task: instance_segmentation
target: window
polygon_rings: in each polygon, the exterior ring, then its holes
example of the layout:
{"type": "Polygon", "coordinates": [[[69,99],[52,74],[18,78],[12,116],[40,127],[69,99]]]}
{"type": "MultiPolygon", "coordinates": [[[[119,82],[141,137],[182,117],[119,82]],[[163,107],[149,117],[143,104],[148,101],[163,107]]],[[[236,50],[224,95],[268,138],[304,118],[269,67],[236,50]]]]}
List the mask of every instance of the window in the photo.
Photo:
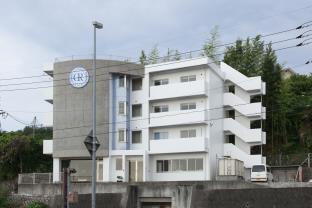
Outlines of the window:
{"type": "Polygon", "coordinates": [[[198,170],[203,170],[203,159],[201,158],[199,158],[194,160],[196,160],[196,165],[195,163],[196,167],[195,170],[200,171],[198,170]]]}
{"type": "Polygon", "coordinates": [[[180,171],[186,171],[187,169],[187,160],[185,159],[181,160],[180,161],[180,171]]]}
{"type": "Polygon", "coordinates": [[[154,132],[154,140],[167,139],[168,139],[168,132],[154,132]]]}
{"type": "Polygon", "coordinates": [[[235,110],[229,110],[228,113],[228,118],[231,118],[235,120],[235,110]]]}
{"type": "Polygon", "coordinates": [[[132,82],[132,91],[135,91],[143,89],[142,88],[142,78],[135,78],[137,79],[133,79],[132,82]]]}
{"type": "Polygon", "coordinates": [[[123,75],[121,76],[119,76],[119,87],[124,87],[125,83],[125,79],[123,75]]]}
{"type": "Polygon", "coordinates": [[[166,172],[171,171],[171,160],[157,160],[156,165],[157,163],[156,167],[157,165],[157,172],[166,172]]]}
{"type": "Polygon", "coordinates": [[[196,162],[196,159],[188,159],[188,171],[195,171],[196,167],[196,164],[195,166],[196,162]]]}
{"type": "Polygon", "coordinates": [[[179,160],[172,160],[172,171],[178,171],[179,169],[179,160]]]}
{"type": "Polygon", "coordinates": [[[191,110],[196,109],[196,103],[184,103],[180,104],[180,110],[191,110]]]}
{"type": "Polygon", "coordinates": [[[228,87],[228,91],[231,93],[235,94],[235,86],[233,85],[229,86],[228,87]]]}
{"type": "Polygon", "coordinates": [[[169,108],[168,109],[168,105],[162,105],[158,106],[154,106],[154,113],[167,112],[168,112],[169,108]]]}
{"type": "Polygon", "coordinates": [[[196,129],[191,129],[187,130],[181,130],[180,133],[180,137],[183,138],[187,138],[196,137],[196,129]]]}
{"type": "Polygon", "coordinates": [[[154,86],[165,85],[166,85],[170,82],[169,81],[168,79],[162,79],[158,80],[154,80],[154,86]]]}
{"type": "Polygon", "coordinates": [[[142,115],[142,104],[134,104],[136,105],[132,105],[132,117],[141,117],[142,115]]]}
{"type": "Polygon", "coordinates": [[[126,104],[125,106],[125,101],[120,101],[118,104],[118,114],[121,115],[125,115],[125,108],[126,104]]]}
{"type": "Polygon", "coordinates": [[[183,82],[187,82],[196,81],[196,75],[191,75],[187,76],[184,76],[180,77],[180,81],[183,82]]]}
{"type": "Polygon", "coordinates": [[[126,138],[125,129],[119,129],[118,132],[118,141],[121,142],[126,142],[126,138]]]}
{"type": "Polygon", "coordinates": [[[132,131],[132,143],[134,144],[143,142],[142,141],[142,131],[132,131]]]}
{"type": "Polygon", "coordinates": [[[230,143],[234,145],[235,145],[235,135],[228,135],[228,143],[230,143]]]}
{"type": "Polygon", "coordinates": [[[115,163],[116,166],[116,170],[122,170],[122,158],[116,158],[116,162],[115,160],[116,164],[115,163]]]}
{"type": "Polygon", "coordinates": [[[156,163],[156,168],[157,172],[180,171],[199,171],[203,170],[203,159],[201,158],[192,158],[188,159],[182,159],[164,160],[157,160],[156,163]]]}

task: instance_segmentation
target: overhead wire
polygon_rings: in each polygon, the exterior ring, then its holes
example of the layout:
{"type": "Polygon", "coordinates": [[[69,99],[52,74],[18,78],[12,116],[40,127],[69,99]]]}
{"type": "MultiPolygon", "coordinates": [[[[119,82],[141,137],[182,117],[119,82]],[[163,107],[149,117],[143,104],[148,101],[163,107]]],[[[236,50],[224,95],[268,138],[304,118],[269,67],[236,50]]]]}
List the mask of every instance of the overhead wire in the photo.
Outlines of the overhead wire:
{"type": "MultiPolygon", "coordinates": [[[[272,33],[263,35],[260,35],[260,37],[267,37],[295,30],[299,30],[308,27],[310,27],[312,24],[310,25],[306,25],[307,23],[312,22],[312,21],[309,21],[304,23],[299,26],[289,29],[272,33]]],[[[5,81],[12,80],[29,78],[38,77],[45,77],[50,76],[46,74],[44,75],[36,75],[32,76],[16,77],[0,79],[0,81],[5,81]]],[[[112,67],[119,66],[136,63],[140,63],[139,59],[138,61],[124,63],[107,66],[106,66],[107,68],[112,67]]],[[[198,49],[196,50],[195,50],[179,53],[179,55],[189,54],[191,53],[200,52],[204,50],[202,49],[198,49]]],[[[213,47],[215,48],[222,47],[234,44],[237,42],[235,41],[235,42],[226,43],[224,44],[220,44],[213,47]]],[[[67,74],[67,72],[62,72],[58,73],[55,73],[55,75],[58,74],[67,74]]],[[[162,59],[167,57],[169,56],[162,56],[157,59],[162,59]]],[[[249,40],[252,40],[256,38],[256,37],[252,38],[249,38],[249,40]]],[[[99,67],[96,69],[101,69],[104,67],[99,67]]],[[[219,53],[221,54],[217,54],[217,55],[221,55],[225,53],[219,53]]],[[[248,40],[246,39],[242,40],[244,41],[248,40]]],[[[86,70],[90,70],[92,69],[88,69],[86,70]]],[[[270,44],[274,44],[274,41],[273,43],[270,44]]],[[[286,41],[285,39],[284,41],[286,41]]],[[[266,45],[268,45],[267,43],[266,45]]],[[[174,56],[173,54],[172,56],[174,56]]]]}

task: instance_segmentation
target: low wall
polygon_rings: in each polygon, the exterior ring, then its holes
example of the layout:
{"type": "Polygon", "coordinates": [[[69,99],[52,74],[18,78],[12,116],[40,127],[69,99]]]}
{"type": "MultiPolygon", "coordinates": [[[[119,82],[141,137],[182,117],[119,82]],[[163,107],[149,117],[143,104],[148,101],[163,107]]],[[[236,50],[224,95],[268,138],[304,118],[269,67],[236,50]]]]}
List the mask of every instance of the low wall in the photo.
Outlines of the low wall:
{"type": "MultiPolygon", "coordinates": [[[[154,182],[132,183],[97,183],[97,192],[98,208],[106,207],[123,208],[141,208],[141,202],[155,202],[164,203],[165,200],[170,203],[172,208],[200,208],[204,207],[211,208],[243,207],[254,208],[261,207],[290,208],[294,208],[298,207],[303,208],[307,207],[312,208],[312,183],[291,183],[277,186],[262,184],[261,185],[252,183],[236,181],[199,181],[189,182],[154,182]]],[[[19,185],[19,194],[23,195],[27,194],[35,197],[50,196],[48,203],[52,208],[60,208],[62,202],[60,184],[36,184],[32,185],[19,185]]],[[[79,204],[70,206],[76,208],[86,208],[90,207],[90,196],[91,184],[87,183],[77,183],[71,185],[72,189],[79,192],[79,204]]]]}
{"type": "Polygon", "coordinates": [[[210,208],[272,208],[312,208],[312,188],[278,188],[274,189],[270,188],[265,188],[263,189],[245,189],[223,190],[198,191],[194,191],[193,194],[191,208],[201,208],[205,207],[210,208]]]}

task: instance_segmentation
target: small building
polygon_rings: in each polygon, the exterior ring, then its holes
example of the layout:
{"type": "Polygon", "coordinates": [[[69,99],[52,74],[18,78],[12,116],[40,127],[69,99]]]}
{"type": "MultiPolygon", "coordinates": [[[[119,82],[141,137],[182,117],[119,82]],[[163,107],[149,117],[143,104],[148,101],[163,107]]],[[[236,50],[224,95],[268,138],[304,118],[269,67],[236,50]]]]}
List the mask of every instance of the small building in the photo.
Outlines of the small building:
{"type": "MultiPolygon", "coordinates": [[[[96,155],[97,159],[97,180],[115,182],[120,178],[124,181],[183,181],[216,180],[217,157],[229,157],[243,161],[245,168],[249,168],[254,164],[266,163],[262,155],[251,155],[251,147],[266,144],[266,134],[262,130],[260,125],[252,125],[264,119],[266,110],[259,99],[252,99],[265,94],[265,84],[260,77],[247,77],[223,62],[216,64],[208,58],[200,57],[143,66],[135,63],[107,60],[97,60],[97,104],[97,135],[100,145],[96,155]]],[[[53,182],[59,181],[62,168],[68,166],[74,168],[78,171],[74,176],[78,181],[90,180],[91,174],[91,161],[89,153],[84,145],[85,138],[92,129],[92,60],[72,60],[68,61],[55,62],[52,68],[47,70],[54,80],[53,97],[50,101],[53,105],[53,140],[44,142],[44,153],[53,155],[53,182]]]]}

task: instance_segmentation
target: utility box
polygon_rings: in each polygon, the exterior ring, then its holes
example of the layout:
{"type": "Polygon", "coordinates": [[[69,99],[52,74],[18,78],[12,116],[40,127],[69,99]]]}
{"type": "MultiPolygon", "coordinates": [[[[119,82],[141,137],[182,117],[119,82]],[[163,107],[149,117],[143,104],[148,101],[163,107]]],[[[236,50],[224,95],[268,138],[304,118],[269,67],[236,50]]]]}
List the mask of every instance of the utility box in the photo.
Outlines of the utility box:
{"type": "Polygon", "coordinates": [[[217,172],[218,170],[217,176],[217,180],[236,180],[243,179],[244,177],[244,162],[236,159],[228,158],[219,158],[218,161],[218,167],[217,172]]]}

